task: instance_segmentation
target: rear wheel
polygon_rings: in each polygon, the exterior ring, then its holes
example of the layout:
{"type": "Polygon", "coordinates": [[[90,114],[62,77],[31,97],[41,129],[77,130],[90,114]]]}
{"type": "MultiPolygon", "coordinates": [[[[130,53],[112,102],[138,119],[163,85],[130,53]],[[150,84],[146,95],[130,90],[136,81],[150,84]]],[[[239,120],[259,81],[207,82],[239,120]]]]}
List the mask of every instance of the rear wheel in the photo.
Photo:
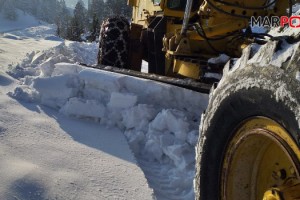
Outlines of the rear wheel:
{"type": "Polygon", "coordinates": [[[201,128],[201,135],[197,148],[197,171],[195,181],[196,198],[203,200],[213,200],[217,199],[228,200],[253,200],[262,199],[267,200],[296,199],[300,197],[300,162],[299,138],[300,84],[295,78],[294,73],[287,74],[284,70],[270,66],[265,67],[247,66],[238,69],[226,76],[212,94],[201,128]]]}
{"type": "Polygon", "coordinates": [[[99,48],[98,59],[98,64],[107,65],[115,67],[124,68],[128,68],[128,64],[129,34],[130,27],[128,22],[126,18],[117,16],[117,17],[110,18],[104,21],[101,27],[100,36],[99,48]]]}

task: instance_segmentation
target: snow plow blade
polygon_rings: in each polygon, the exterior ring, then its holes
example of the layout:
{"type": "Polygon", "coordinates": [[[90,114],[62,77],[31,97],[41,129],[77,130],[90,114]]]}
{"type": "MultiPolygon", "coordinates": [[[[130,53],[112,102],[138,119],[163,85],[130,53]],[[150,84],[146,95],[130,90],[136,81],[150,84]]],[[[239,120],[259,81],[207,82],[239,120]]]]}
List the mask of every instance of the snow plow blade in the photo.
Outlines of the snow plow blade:
{"type": "Polygon", "coordinates": [[[101,65],[93,66],[86,65],[84,64],[80,64],[86,67],[111,72],[135,77],[145,79],[159,82],[172,85],[190,90],[202,93],[204,93],[208,94],[212,86],[212,84],[203,83],[195,80],[189,79],[183,79],[175,78],[148,73],[141,72],[132,70],[114,67],[101,65]]]}

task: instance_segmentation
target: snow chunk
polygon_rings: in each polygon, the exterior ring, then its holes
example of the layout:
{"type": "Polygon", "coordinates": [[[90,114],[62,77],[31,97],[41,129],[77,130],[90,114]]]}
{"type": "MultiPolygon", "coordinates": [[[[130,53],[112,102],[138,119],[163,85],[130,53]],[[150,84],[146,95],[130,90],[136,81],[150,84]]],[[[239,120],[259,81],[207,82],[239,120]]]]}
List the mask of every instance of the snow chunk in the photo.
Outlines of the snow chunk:
{"type": "Polygon", "coordinates": [[[128,94],[125,94],[114,92],[111,95],[110,102],[109,100],[108,106],[109,108],[116,109],[123,109],[133,107],[137,102],[137,96],[128,94]]]}
{"type": "Polygon", "coordinates": [[[36,78],[33,82],[32,87],[36,89],[39,93],[41,99],[40,100],[43,105],[46,105],[55,108],[60,108],[66,103],[68,99],[77,95],[79,86],[79,81],[77,77],[76,76],[68,75],[60,75],[62,76],[57,76],[49,78],[36,78]]]}
{"type": "Polygon", "coordinates": [[[145,139],[145,135],[144,132],[140,131],[130,130],[128,130],[124,132],[124,134],[126,137],[130,146],[131,150],[137,155],[139,155],[141,152],[141,145],[145,139]]]}
{"type": "Polygon", "coordinates": [[[63,63],[62,63],[58,63],[53,65],[55,66],[53,73],[52,72],[52,76],[63,75],[69,74],[76,75],[85,68],[82,68],[84,67],[77,64],[63,63]]]}
{"type": "Polygon", "coordinates": [[[67,103],[60,109],[60,112],[66,115],[71,116],[75,116],[81,118],[86,118],[84,117],[93,118],[100,118],[100,119],[104,117],[106,112],[106,109],[104,105],[94,100],[90,100],[80,99],[76,97],[69,99],[67,103]]]}
{"type": "Polygon", "coordinates": [[[84,81],[86,88],[93,88],[98,89],[109,92],[117,92],[119,91],[121,87],[118,81],[118,78],[122,76],[120,75],[108,72],[96,70],[97,69],[83,69],[79,74],[79,78],[84,81]]]}
{"type": "Polygon", "coordinates": [[[40,76],[43,77],[51,77],[52,74],[54,69],[54,62],[52,58],[47,59],[45,62],[44,62],[39,65],[40,71],[40,76]]]}
{"type": "Polygon", "coordinates": [[[180,140],[185,140],[189,129],[189,124],[184,113],[180,111],[176,110],[164,110],[158,114],[155,119],[151,122],[150,127],[155,130],[160,131],[169,131],[175,134],[176,138],[180,140]]]}
{"type": "Polygon", "coordinates": [[[14,92],[9,92],[8,95],[14,98],[28,102],[33,102],[37,101],[40,97],[39,98],[39,93],[30,87],[26,85],[22,85],[15,88],[14,92]]]}
{"type": "Polygon", "coordinates": [[[154,140],[153,139],[149,139],[149,141],[148,139],[145,145],[145,149],[146,153],[150,156],[147,158],[152,159],[156,159],[158,161],[162,160],[163,152],[159,144],[160,143],[158,143],[154,140]]]}
{"type": "Polygon", "coordinates": [[[187,142],[192,146],[196,146],[196,145],[198,141],[199,134],[199,130],[194,130],[190,132],[189,132],[187,136],[187,142]]]}
{"type": "Polygon", "coordinates": [[[292,45],[287,43],[285,40],[284,43],[280,45],[282,49],[278,51],[273,55],[273,59],[271,63],[273,65],[277,67],[282,67],[283,63],[289,60],[289,59],[299,47],[300,43],[300,42],[293,44],[292,45]]]}
{"type": "Polygon", "coordinates": [[[153,120],[157,113],[156,109],[154,109],[154,106],[142,104],[140,104],[138,105],[123,111],[122,114],[123,120],[122,122],[127,129],[131,129],[134,128],[137,130],[144,130],[148,125],[151,120],[153,120]]]}
{"type": "Polygon", "coordinates": [[[170,157],[174,162],[174,163],[178,168],[178,169],[182,170],[184,169],[194,161],[194,157],[185,155],[189,149],[189,147],[185,144],[181,145],[176,145],[168,146],[165,148],[164,149],[164,153],[170,157]]]}
{"type": "Polygon", "coordinates": [[[46,56],[44,52],[42,51],[43,52],[39,52],[34,55],[31,61],[31,64],[36,64],[44,60],[45,56],[46,56]]]}

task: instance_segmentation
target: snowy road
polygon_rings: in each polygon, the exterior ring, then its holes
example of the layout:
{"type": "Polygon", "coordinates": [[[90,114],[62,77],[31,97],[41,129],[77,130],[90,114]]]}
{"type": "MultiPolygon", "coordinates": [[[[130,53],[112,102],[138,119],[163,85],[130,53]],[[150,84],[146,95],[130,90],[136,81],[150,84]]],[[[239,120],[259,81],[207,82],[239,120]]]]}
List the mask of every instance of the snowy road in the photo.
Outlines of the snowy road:
{"type": "Polygon", "coordinates": [[[45,26],[24,31],[3,34],[0,38],[0,154],[0,199],[10,200],[15,199],[33,200],[54,199],[76,199],[80,200],[89,199],[153,199],[153,191],[149,187],[144,174],[138,166],[135,158],[127,143],[125,136],[118,128],[106,128],[95,122],[73,119],[65,116],[52,109],[32,103],[28,103],[11,98],[7,93],[14,90],[19,81],[8,76],[6,72],[10,66],[14,66],[28,55],[32,51],[44,50],[60,44],[60,40],[47,39],[47,35],[39,36],[39,31],[44,34],[51,34],[52,29],[45,26]]]}
{"type": "MultiPolygon", "coordinates": [[[[130,150],[123,134],[118,129],[106,129],[95,123],[69,119],[48,108],[40,107],[34,104],[23,104],[12,99],[7,96],[0,91],[0,170],[1,183],[0,188],[0,199],[151,199],[152,192],[148,187],[146,179],[144,177],[143,173],[137,165],[135,159],[130,150]]],[[[1,84],[7,84],[7,79],[0,76],[1,84]]]]}

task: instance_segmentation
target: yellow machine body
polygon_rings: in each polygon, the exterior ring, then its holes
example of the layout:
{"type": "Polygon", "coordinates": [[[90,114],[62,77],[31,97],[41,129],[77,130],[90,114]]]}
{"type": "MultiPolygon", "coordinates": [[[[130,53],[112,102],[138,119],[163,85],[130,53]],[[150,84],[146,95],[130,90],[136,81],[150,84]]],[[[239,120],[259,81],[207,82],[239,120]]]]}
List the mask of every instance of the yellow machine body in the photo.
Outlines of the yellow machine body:
{"type": "MultiPolygon", "coordinates": [[[[232,57],[239,57],[245,47],[253,42],[253,38],[249,37],[241,37],[243,31],[249,27],[249,18],[252,16],[278,16],[287,15],[286,11],[289,6],[289,0],[276,0],[272,5],[266,6],[272,1],[266,0],[256,0],[252,1],[240,0],[193,0],[191,9],[188,15],[189,25],[184,33],[182,33],[184,17],[188,0],[129,0],[128,4],[133,7],[132,23],[140,26],[139,32],[140,38],[135,38],[135,40],[140,40],[145,42],[140,45],[144,46],[143,56],[135,54],[131,60],[136,60],[137,57],[148,61],[151,69],[150,72],[163,75],[172,76],[182,75],[182,76],[200,80],[205,74],[207,68],[206,64],[202,65],[204,60],[215,57],[221,53],[224,53],[232,57]],[[200,63],[197,68],[195,63],[200,63]],[[154,56],[148,56],[151,52],[154,56]],[[151,48],[152,44],[156,46],[151,48]]],[[[218,67],[212,70],[221,74],[222,69],[218,67]]],[[[132,31],[137,33],[137,29],[133,28],[132,31]]]]}

